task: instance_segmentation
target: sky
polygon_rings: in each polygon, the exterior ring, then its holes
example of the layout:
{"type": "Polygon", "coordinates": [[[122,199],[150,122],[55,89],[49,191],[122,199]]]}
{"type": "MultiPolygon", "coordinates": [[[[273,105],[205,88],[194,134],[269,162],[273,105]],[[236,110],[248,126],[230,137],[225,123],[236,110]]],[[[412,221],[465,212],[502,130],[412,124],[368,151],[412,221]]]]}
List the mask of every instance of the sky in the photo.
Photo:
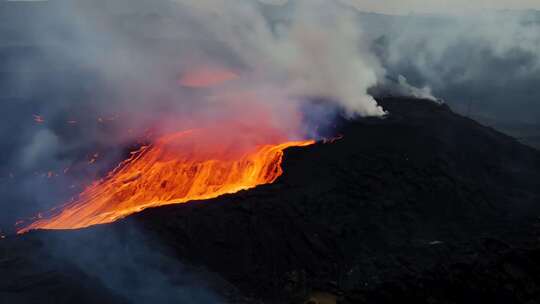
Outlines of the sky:
{"type": "MultiPolygon", "coordinates": [[[[447,0],[339,0],[353,5],[359,9],[365,11],[393,14],[426,13],[464,13],[477,10],[494,9],[498,10],[511,9],[515,10],[528,9],[533,9],[540,10],[540,1],[538,0],[447,0]]],[[[288,0],[259,0],[262,2],[279,4],[288,0]]]]}
{"type": "MultiPolygon", "coordinates": [[[[502,10],[508,9],[515,10],[531,9],[540,10],[540,1],[538,0],[444,0],[334,0],[351,4],[361,10],[366,11],[390,14],[428,13],[465,13],[473,11],[489,9],[502,10]]],[[[275,4],[283,4],[289,0],[257,0],[260,2],[275,4]]],[[[46,1],[48,0],[2,0],[5,1],[46,1]]]]}
{"type": "Polygon", "coordinates": [[[540,1],[536,0],[477,0],[473,1],[469,0],[345,0],[364,10],[388,13],[393,13],[406,14],[410,12],[423,13],[427,13],[434,12],[438,13],[445,12],[454,12],[459,13],[473,10],[492,9],[540,9],[540,1]]]}

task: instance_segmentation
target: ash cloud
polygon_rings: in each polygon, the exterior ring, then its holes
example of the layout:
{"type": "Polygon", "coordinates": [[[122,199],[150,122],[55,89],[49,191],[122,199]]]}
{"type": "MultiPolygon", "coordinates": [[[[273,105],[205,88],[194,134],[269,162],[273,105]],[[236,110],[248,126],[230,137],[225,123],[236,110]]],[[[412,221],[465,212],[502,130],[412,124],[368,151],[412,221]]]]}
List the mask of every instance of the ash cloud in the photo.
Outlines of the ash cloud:
{"type": "Polygon", "coordinates": [[[122,229],[105,231],[99,227],[66,233],[62,232],[48,235],[42,234],[44,250],[54,259],[58,259],[81,270],[86,276],[98,280],[108,291],[124,300],[125,303],[196,303],[200,304],[229,303],[227,297],[241,297],[241,293],[218,275],[213,273],[202,267],[190,267],[178,260],[170,249],[146,234],[142,228],[133,223],[123,223],[122,229]]]}
{"type": "Polygon", "coordinates": [[[52,0],[32,3],[3,2],[0,14],[0,95],[4,120],[0,122],[3,153],[0,157],[0,184],[5,210],[0,217],[0,223],[10,226],[14,220],[51,207],[77,194],[84,185],[101,176],[127,155],[128,150],[162,132],[219,123],[221,119],[232,119],[256,126],[262,116],[257,109],[268,111],[267,123],[281,129],[292,138],[318,136],[318,127],[327,125],[338,110],[349,116],[381,116],[385,113],[370,94],[406,95],[435,100],[440,97],[462,113],[495,120],[536,123],[540,117],[536,84],[540,79],[538,60],[540,19],[535,12],[500,12],[451,16],[435,15],[392,16],[362,13],[341,1],[161,0],[68,1],[52,0]],[[305,121],[300,121],[297,112],[305,114],[305,121]],[[37,122],[33,115],[38,115],[43,121],[37,122]]]}
{"type": "Polygon", "coordinates": [[[335,3],[326,1],[298,1],[277,13],[275,2],[204,0],[150,1],[146,0],[78,1],[51,0],[42,2],[1,2],[0,80],[2,105],[5,118],[1,125],[5,151],[0,161],[0,173],[4,211],[0,223],[10,226],[14,220],[45,210],[75,196],[82,187],[105,173],[126,156],[126,149],[163,132],[217,123],[225,118],[256,126],[260,122],[259,107],[268,112],[268,123],[288,134],[293,139],[314,135],[313,120],[303,125],[296,112],[314,115],[305,102],[311,98],[322,98],[351,117],[358,115],[380,116],[385,112],[366,91],[385,74],[356,21],[356,14],[335,3]],[[186,85],[181,81],[191,76],[191,81],[202,81],[202,87],[186,85]],[[207,74],[222,74],[224,78],[204,79],[207,74]]]}
{"type": "Polygon", "coordinates": [[[496,119],[534,123],[540,118],[536,85],[540,77],[538,61],[539,14],[528,12],[500,12],[491,14],[454,16],[428,15],[392,16],[360,13],[340,1],[226,1],[222,0],[130,1],[64,1],[54,0],[37,3],[2,3],[0,55],[0,80],[2,107],[4,111],[1,134],[5,146],[0,161],[0,176],[7,208],[0,222],[34,213],[76,194],[80,187],[104,173],[125,156],[125,149],[152,134],[168,130],[212,123],[227,116],[242,121],[250,111],[262,105],[272,113],[270,122],[294,137],[314,136],[314,118],[307,117],[308,123],[299,124],[294,112],[300,111],[320,118],[320,105],[310,108],[305,105],[307,99],[322,100],[351,116],[385,114],[368,92],[385,92],[431,99],[441,97],[459,111],[496,119]],[[58,177],[55,182],[42,179],[50,173],[58,177]],[[82,169],[79,164],[93,162],[91,167],[82,169]],[[37,123],[32,115],[41,115],[43,122],[37,123]],[[63,190],[75,184],[74,191],[63,190]],[[64,176],[66,168],[73,175],[64,176]]]}
{"type": "Polygon", "coordinates": [[[539,91],[535,84],[540,81],[540,13],[536,11],[481,11],[483,12],[458,15],[421,15],[399,16],[369,15],[363,19],[363,26],[372,29],[370,33],[374,46],[389,77],[397,77],[402,74],[414,87],[429,87],[433,95],[444,99],[456,110],[486,122],[498,121],[527,124],[536,124],[540,119],[539,91]]]}
{"type": "MultiPolygon", "coordinates": [[[[223,119],[233,119],[256,126],[262,116],[256,112],[262,107],[270,114],[269,123],[281,129],[292,137],[319,136],[315,130],[341,110],[348,117],[385,115],[368,91],[377,86],[380,91],[432,99],[441,97],[465,113],[471,101],[479,114],[504,119],[535,122],[540,118],[536,85],[540,80],[538,15],[527,13],[504,13],[487,16],[390,16],[359,13],[339,1],[307,0],[303,1],[179,0],[175,1],[123,0],[68,1],[52,0],[37,3],[0,3],[0,98],[2,113],[0,124],[1,153],[0,158],[0,231],[9,231],[17,218],[23,218],[57,205],[80,192],[83,186],[107,172],[135,146],[161,132],[215,123],[223,119]],[[307,115],[305,123],[298,120],[297,110],[307,115]],[[314,105],[305,102],[315,99],[314,105]]],[[[108,263],[97,269],[92,254],[74,260],[84,271],[103,280],[110,287],[125,291],[123,283],[113,274],[106,276],[108,263]]],[[[143,247],[141,255],[123,259],[116,256],[112,263],[120,263],[120,276],[140,269],[132,266],[140,261],[161,260],[149,249],[143,247]]],[[[156,282],[164,282],[168,276],[159,271],[153,276],[156,282]]],[[[112,248],[113,253],[130,253],[126,248],[112,248]]],[[[159,286],[151,285],[151,293],[159,292],[159,286]]],[[[145,273],[135,276],[143,282],[145,273]]]]}

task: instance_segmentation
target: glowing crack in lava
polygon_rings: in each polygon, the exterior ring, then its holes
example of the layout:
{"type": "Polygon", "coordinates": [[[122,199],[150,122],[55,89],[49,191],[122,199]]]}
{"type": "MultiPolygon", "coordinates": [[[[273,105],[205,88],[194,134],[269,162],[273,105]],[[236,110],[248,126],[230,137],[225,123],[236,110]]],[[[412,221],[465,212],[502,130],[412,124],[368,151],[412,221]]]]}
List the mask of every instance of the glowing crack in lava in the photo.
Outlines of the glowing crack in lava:
{"type": "Polygon", "coordinates": [[[99,224],[110,223],[147,208],[190,201],[214,198],[227,193],[233,193],[260,185],[274,182],[283,172],[281,166],[284,148],[312,145],[315,141],[288,141],[276,131],[268,130],[254,132],[251,128],[237,129],[237,136],[223,136],[218,130],[200,129],[170,134],[157,139],[154,144],[144,147],[122,163],[102,180],[94,183],[85,189],[76,200],[66,205],[49,218],[40,218],[17,232],[23,233],[33,229],[77,229],[99,224]]]}

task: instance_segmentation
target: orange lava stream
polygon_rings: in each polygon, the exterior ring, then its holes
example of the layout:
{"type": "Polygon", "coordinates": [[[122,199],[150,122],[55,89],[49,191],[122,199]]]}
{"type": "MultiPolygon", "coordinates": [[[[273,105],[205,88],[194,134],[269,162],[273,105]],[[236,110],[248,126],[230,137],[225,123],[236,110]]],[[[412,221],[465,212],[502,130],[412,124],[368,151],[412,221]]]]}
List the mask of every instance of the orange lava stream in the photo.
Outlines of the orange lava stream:
{"type": "Polygon", "coordinates": [[[238,144],[231,140],[214,139],[198,129],[165,136],[157,140],[153,145],[144,147],[130,158],[123,162],[104,179],[89,186],[80,194],[77,200],[66,205],[50,218],[40,218],[17,232],[22,233],[35,229],[77,229],[99,224],[110,223],[147,208],[196,200],[204,200],[274,182],[283,172],[281,166],[284,148],[312,145],[315,141],[286,141],[280,136],[271,136],[264,140],[254,140],[238,144]]]}

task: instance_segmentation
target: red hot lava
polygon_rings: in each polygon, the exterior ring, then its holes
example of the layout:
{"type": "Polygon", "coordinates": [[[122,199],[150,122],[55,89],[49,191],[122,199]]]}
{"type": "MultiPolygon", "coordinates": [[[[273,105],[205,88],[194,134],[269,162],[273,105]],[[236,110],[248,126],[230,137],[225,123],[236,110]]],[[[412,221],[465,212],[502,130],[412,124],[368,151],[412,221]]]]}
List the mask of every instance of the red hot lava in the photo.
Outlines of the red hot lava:
{"type": "Polygon", "coordinates": [[[283,172],[281,166],[283,151],[288,147],[310,145],[315,142],[310,140],[290,141],[284,133],[274,128],[258,127],[246,127],[233,123],[211,128],[197,129],[169,134],[159,138],[152,144],[141,149],[123,162],[103,179],[94,183],[86,188],[75,201],[67,204],[49,217],[39,218],[17,232],[23,233],[33,229],[75,229],[112,222],[147,208],[196,200],[208,199],[274,182],[283,172]]]}

